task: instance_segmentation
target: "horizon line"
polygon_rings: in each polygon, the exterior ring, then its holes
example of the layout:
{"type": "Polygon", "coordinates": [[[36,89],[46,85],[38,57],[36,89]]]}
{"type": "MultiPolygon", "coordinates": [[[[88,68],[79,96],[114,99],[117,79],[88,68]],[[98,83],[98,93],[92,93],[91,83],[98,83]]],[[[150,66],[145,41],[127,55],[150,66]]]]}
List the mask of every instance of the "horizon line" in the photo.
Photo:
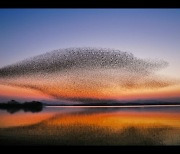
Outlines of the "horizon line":
{"type": "Polygon", "coordinates": [[[81,107],[88,107],[86,108],[90,107],[94,108],[95,107],[101,107],[105,108],[108,107],[106,108],[111,107],[118,107],[122,108],[120,107],[124,108],[129,107],[129,108],[138,107],[169,107],[173,106],[171,107],[176,106],[180,106],[180,105],[150,105],[146,104],[148,105],[125,105],[127,106],[120,105],[116,106],[118,105],[114,106],[113,105],[101,106],[97,106],[93,105],[89,106],[84,105],[84,106],[83,105],[79,106],[78,105],[72,106],[74,105],[67,106],[69,105],[65,106],[67,105],[45,105],[45,107],[70,107],[70,108],[74,107],[78,108],[81,107]]]}

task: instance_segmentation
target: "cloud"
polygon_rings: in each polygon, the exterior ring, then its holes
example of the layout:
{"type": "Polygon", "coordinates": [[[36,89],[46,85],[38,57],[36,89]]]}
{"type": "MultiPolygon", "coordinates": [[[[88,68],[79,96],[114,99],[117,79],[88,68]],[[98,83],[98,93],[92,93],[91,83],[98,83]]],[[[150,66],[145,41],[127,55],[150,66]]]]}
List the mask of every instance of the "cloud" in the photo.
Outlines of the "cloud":
{"type": "Polygon", "coordinates": [[[12,86],[16,86],[38,90],[56,98],[72,98],[77,97],[79,98],[84,97],[101,96],[112,95],[110,94],[115,88],[119,94],[127,91],[130,92],[134,90],[143,89],[154,89],[167,87],[173,84],[173,82],[163,77],[156,75],[155,72],[159,70],[168,66],[168,63],[162,60],[147,60],[135,57],[132,53],[123,52],[119,50],[108,49],[100,48],[69,48],[57,50],[41,55],[24,60],[15,64],[9,65],[0,69],[0,84],[8,84],[12,86]]]}

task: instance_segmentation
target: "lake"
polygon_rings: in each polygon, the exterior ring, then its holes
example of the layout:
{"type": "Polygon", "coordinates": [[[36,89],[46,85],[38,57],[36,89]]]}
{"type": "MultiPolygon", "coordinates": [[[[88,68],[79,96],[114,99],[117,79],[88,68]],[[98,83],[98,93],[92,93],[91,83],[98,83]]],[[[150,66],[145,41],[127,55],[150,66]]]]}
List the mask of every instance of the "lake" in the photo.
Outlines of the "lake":
{"type": "Polygon", "coordinates": [[[88,107],[56,106],[45,106],[41,112],[26,112],[22,110],[12,112],[4,110],[0,110],[0,144],[3,145],[180,145],[180,106],[144,106],[104,107],[88,107]]]}

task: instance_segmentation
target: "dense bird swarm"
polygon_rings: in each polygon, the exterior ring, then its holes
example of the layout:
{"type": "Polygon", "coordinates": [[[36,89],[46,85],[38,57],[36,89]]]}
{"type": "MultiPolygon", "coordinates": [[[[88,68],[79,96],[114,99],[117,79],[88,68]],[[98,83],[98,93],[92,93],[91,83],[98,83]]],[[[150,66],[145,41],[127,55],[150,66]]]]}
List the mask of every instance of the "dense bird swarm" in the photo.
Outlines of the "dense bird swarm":
{"type": "Polygon", "coordinates": [[[117,50],[101,48],[68,48],[66,49],[61,49],[50,52],[18,62],[18,63],[6,66],[0,69],[0,84],[7,84],[12,86],[16,86],[34,89],[45,93],[57,98],[64,98],[62,97],[70,98],[75,96],[71,96],[72,91],[79,97],[86,94],[89,96],[94,95],[94,93],[102,95],[109,95],[113,89],[119,89],[120,94],[124,91],[138,89],[144,89],[161,88],[169,86],[173,84],[173,82],[165,78],[155,74],[155,72],[159,70],[168,66],[168,63],[162,60],[149,60],[137,58],[133,54],[117,50]]]}

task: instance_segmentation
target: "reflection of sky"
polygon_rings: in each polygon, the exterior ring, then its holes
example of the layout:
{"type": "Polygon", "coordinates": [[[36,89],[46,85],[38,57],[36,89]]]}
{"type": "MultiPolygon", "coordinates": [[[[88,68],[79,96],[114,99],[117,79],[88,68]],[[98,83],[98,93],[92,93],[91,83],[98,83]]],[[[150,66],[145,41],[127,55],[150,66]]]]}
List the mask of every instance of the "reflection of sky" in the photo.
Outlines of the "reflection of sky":
{"type": "Polygon", "coordinates": [[[0,128],[3,128],[17,126],[26,126],[41,123],[52,125],[52,124],[59,125],[76,123],[93,124],[112,127],[113,129],[120,128],[125,124],[140,124],[142,125],[147,124],[151,125],[158,124],[163,124],[173,126],[179,126],[180,107],[176,107],[170,106],[172,107],[132,107],[134,108],[128,107],[110,107],[106,108],[98,107],[93,108],[91,107],[45,107],[41,112],[35,113],[25,112],[21,111],[11,114],[5,111],[0,110],[0,128]]]}
{"type": "MultiPolygon", "coordinates": [[[[166,75],[179,79],[180,75],[179,68],[180,64],[179,60],[180,54],[179,50],[180,46],[179,42],[180,38],[180,10],[176,9],[107,9],[33,9],[1,9],[0,12],[0,43],[1,41],[0,50],[0,67],[16,62],[23,59],[50,51],[54,49],[73,47],[102,47],[113,48],[131,52],[136,56],[142,58],[154,58],[163,59],[169,62],[170,66],[166,69],[161,71],[166,75]]],[[[168,96],[177,96],[179,86],[170,95],[168,92],[168,96]]],[[[163,91],[163,97],[166,92],[163,91]]],[[[159,92],[157,96],[160,96],[159,92]]]]}

